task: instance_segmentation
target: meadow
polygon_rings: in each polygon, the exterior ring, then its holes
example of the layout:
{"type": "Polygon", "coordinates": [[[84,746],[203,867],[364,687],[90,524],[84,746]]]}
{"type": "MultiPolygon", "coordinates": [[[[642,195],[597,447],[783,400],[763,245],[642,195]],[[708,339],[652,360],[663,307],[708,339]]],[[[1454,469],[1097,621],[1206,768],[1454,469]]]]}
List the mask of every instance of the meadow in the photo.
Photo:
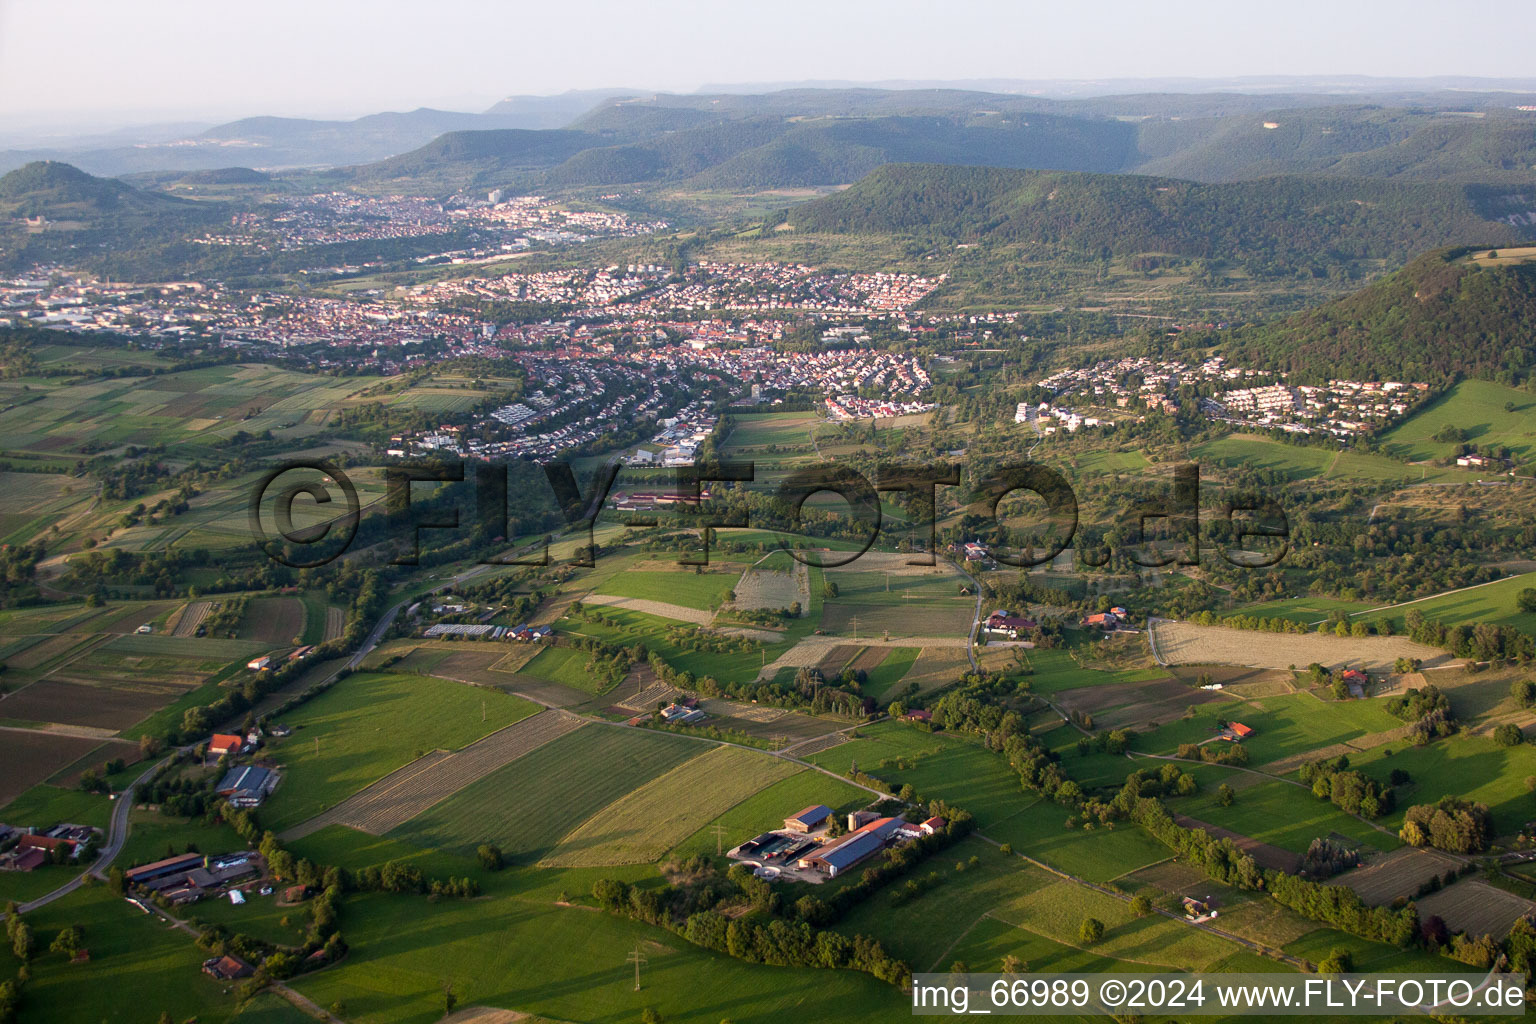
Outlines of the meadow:
{"type": "Polygon", "coordinates": [[[1291,755],[1398,728],[1404,723],[1385,712],[1383,699],[1339,701],[1324,700],[1307,691],[1240,702],[1220,702],[1196,706],[1183,717],[1135,738],[1134,749],[1150,753],[1171,754],[1182,743],[1201,743],[1217,734],[1218,721],[1238,721],[1255,730],[1244,742],[1250,753],[1250,763],[1257,766],[1291,755]]]}
{"type": "Polygon", "coordinates": [[[568,617],[557,621],[555,629],[564,634],[592,637],[626,646],[642,641],[648,650],[660,654],[675,670],[692,672],[695,677],[709,675],[723,681],[747,681],[755,678],[765,659],[763,646],[754,642],[736,646],[745,648],[719,653],[694,649],[674,641],[667,635],[678,623],[636,610],[608,607],[600,609],[602,616],[617,623],[617,628],[568,617]]]}
{"type": "MultiPolygon", "coordinates": [[[[220,1024],[235,1017],[237,1005],[221,984],[201,974],[200,965],[205,955],[187,934],[130,907],[103,886],[79,890],[26,916],[44,952],[31,963],[32,978],[26,985],[23,1021],[44,1024],[106,1021],[110,1024],[146,1024],[165,1010],[176,1020],[198,1019],[206,1024],[220,1024]],[[56,932],[71,925],[79,926],[92,957],[87,964],[69,964],[62,954],[45,952],[56,932]]],[[[12,978],[19,966],[8,944],[0,953],[0,973],[12,978]]]]}
{"type": "Polygon", "coordinates": [[[632,570],[618,573],[602,583],[596,593],[663,602],[704,611],[712,611],[724,602],[727,593],[733,590],[740,577],[737,571],[720,571],[712,565],[717,571],[695,573],[689,569],[682,568],[674,572],[632,570]]]}
{"type": "Polygon", "coordinates": [[[559,647],[548,647],[541,651],[518,670],[519,673],[591,693],[600,692],[600,679],[586,668],[592,657],[589,653],[571,648],[559,647]]]}
{"type": "Polygon", "coordinates": [[[1203,464],[1226,466],[1240,465],[1252,469],[1265,469],[1280,473],[1293,482],[1324,479],[1342,481],[1354,480],[1384,482],[1396,481],[1415,482],[1446,480],[1474,480],[1475,476],[1462,470],[1407,464],[1385,456],[1333,450],[1319,447],[1296,445],[1254,435],[1234,434],[1191,447],[1190,456],[1203,464]]]}
{"type": "Polygon", "coordinates": [[[410,674],[356,673],[301,706],[285,719],[294,734],[271,744],[270,756],[282,766],[285,777],[263,808],[263,823],[276,831],[298,824],[430,750],[459,748],[541,710],[537,704],[495,690],[410,674]]]}
{"type": "Polygon", "coordinates": [[[1408,611],[1415,609],[1427,619],[1450,625],[1483,623],[1510,626],[1528,633],[1536,633],[1536,613],[1520,612],[1516,602],[1518,592],[1528,588],[1536,588],[1536,573],[1526,573],[1460,592],[1430,598],[1387,610],[1366,612],[1356,616],[1371,623],[1389,620],[1401,628],[1408,611]]]}
{"type": "Polygon", "coordinates": [[[347,901],[347,936],[353,950],[342,964],[292,982],[296,989],[324,1007],[339,999],[347,1008],[347,1019],[358,1024],[424,1024],[441,1019],[443,984],[450,986],[462,1005],[498,1006],[561,1021],[635,1021],[648,1006],[670,1024],[716,1024],[726,1018],[741,1024],[766,1024],[791,1018],[834,1020],[851,1024],[877,1024],[906,1011],[902,991],[855,972],[757,966],[706,952],[667,932],[589,909],[512,899],[427,902],[368,896],[347,901]],[[638,993],[626,955],[637,948],[647,956],[638,993]]]}
{"type": "Polygon", "coordinates": [[[1405,810],[1415,804],[1433,803],[1449,794],[1489,805],[1498,835],[1514,835],[1531,817],[1531,795],[1525,779],[1536,775],[1536,749],[1529,745],[1503,748],[1487,737],[1459,734],[1422,746],[1392,743],[1350,755],[1351,766],[1383,782],[1394,767],[1409,772],[1411,782],[1398,790],[1397,810],[1381,819],[1382,824],[1400,828],[1405,810]]]}
{"type": "Polygon", "coordinates": [[[1508,446],[1518,461],[1527,461],[1536,451],[1536,399],[1530,393],[1485,380],[1466,380],[1457,384],[1444,394],[1434,399],[1405,421],[1382,435],[1381,442],[1384,450],[1397,457],[1415,461],[1447,458],[1455,452],[1454,442],[1434,440],[1434,436],[1448,426],[1461,430],[1468,441],[1482,445],[1508,446]]]}
{"type": "Polygon", "coordinates": [[[1402,845],[1392,828],[1382,832],[1337,809],[1331,802],[1317,798],[1306,788],[1279,780],[1247,785],[1251,778],[1239,780],[1238,773],[1212,766],[1195,770],[1203,785],[1199,794],[1167,801],[1171,810],[1297,853],[1304,853],[1312,840],[1336,832],[1359,843],[1386,852],[1402,845]],[[1232,806],[1221,807],[1217,798],[1217,788],[1223,781],[1235,785],[1235,797],[1232,806]]]}

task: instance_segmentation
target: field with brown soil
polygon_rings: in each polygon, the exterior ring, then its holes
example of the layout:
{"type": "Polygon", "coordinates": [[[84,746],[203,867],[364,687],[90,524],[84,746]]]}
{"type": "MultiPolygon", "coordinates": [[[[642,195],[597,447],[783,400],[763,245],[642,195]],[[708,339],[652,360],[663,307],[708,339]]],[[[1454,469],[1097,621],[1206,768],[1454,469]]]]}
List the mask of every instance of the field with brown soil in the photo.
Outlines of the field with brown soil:
{"type": "Polygon", "coordinates": [[[1490,935],[1497,941],[1507,936],[1515,921],[1521,917],[1536,913],[1536,903],[1476,878],[1468,878],[1416,900],[1421,920],[1438,915],[1452,932],[1463,931],[1470,936],[1490,935]]]}
{"type": "Polygon", "coordinates": [[[88,685],[46,678],[0,700],[0,717],[23,721],[74,724],[119,731],[137,723],[179,695],[180,690],[167,688],[137,689],[88,685]]]}
{"type": "Polygon", "coordinates": [[[102,740],[52,734],[37,730],[0,728],[0,807],[26,790],[72,764],[102,745],[102,740]]]}
{"type": "Polygon", "coordinates": [[[1283,670],[1292,665],[1303,667],[1316,661],[1331,669],[1354,667],[1376,672],[1390,672],[1397,658],[1404,657],[1419,658],[1427,668],[1454,661],[1446,652],[1414,643],[1402,637],[1345,638],[1312,634],[1288,634],[1253,631],[1159,619],[1150,629],[1157,658],[1161,664],[1221,664],[1283,670]]]}
{"type": "Polygon", "coordinates": [[[1389,905],[1398,898],[1412,898],[1424,882],[1461,867],[1457,859],[1441,852],[1405,847],[1374,857],[1366,864],[1334,877],[1329,883],[1349,887],[1366,903],[1373,906],[1389,905]]]}

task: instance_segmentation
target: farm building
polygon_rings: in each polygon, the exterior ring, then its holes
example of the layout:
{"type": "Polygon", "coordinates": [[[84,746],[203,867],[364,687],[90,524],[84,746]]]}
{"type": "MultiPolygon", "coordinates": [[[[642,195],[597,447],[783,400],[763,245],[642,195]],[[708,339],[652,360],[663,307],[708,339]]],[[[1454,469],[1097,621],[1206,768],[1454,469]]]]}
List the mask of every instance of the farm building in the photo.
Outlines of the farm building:
{"type": "Polygon", "coordinates": [[[814,805],[804,809],[796,814],[784,819],[784,827],[788,831],[804,834],[811,832],[818,827],[830,817],[832,813],[831,808],[825,805],[814,805]]]}
{"type": "Polygon", "coordinates": [[[253,659],[248,662],[246,667],[250,670],[255,671],[262,671],[266,670],[270,667],[272,659],[268,656],[264,656],[253,659]]]}
{"type": "Polygon", "coordinates": [[[1222,737],[1238,743],[1254,734],[1254,730],[1250,727],[1238,722],[1229,722],[1226,728],[1223,732],[1222,737]]]}
{"type": "Polygon", "coordinates": [[[932,711],[926,709],[919,708],[906,711],[903,716],[905,720],[917,722],[931,722],[933,717],[932,711]]]}
{"type": "Polygon", "coordinates": [[[1367,695],[1370,683],[1368,675],[1360,670],[1351,669],[1343,672],[1341,677],[1351,696],[1357,699],[1363,699],[1367,695]]]}
{"type": "Polygon", "coordinates": [[[677,703],[672,703],[661,709],[660,713],[665,722],[677,724],[695,724],[707,718],[705,711],[677,703]]]}
{"type": "Polygon", "coordinates": [[[1092,628],[1096,627],[1108,631],[1113,631],[1118,627],[1119,618],[1113,611],[1091,614],[1081,621],[1083,626],[1092,628]]]}
{"type": "Polygon", "coordinates": [[[803,869],[815,869],[823,871],[831,878],[863,861],[883,849],[896,834],[903,823],[899,818],[878,818],[833,844],[827,844],[801,858],[797,865],[803,869]]]}
{"type": "Polygon", "coordinates": [[[14,849],[0,857],[0,870],[24,872],[29,872],[47,863],[49,859],[48,854],[39,849],[14,849]]]}
{"type": "Polygon", "coordinates": [[[241,736],[230,734],[219,734],[215,733],[210,739],[208,746],[208,754],[213,757],[232,756],[242,752],[246,742],[241,736]]]}
{"type": "Polygon", "coordinates": [[[250,965],[236,957],[228,955],[205,960],[202,965],[203,972],[219,980],[227,981],[245,978],[254,973],[250,965]]]}
{"type": "Polygon", "coordinates": [[[202,865],[204,857],[200,854],[182,854],[129,869],[124,872],[125,881],[132,885],[141,885],[150,886],[154,883],[173,876],[183,877],[192,870],[202,865]]]}
{"type": "Polygon", "coordinates": [[[277,784],[279,776],[268,769],[256,766],[241,766],[229,770],[217,786],[216,791],[227,799],[231,805],[240,808],[257,808],[277,784]]]}

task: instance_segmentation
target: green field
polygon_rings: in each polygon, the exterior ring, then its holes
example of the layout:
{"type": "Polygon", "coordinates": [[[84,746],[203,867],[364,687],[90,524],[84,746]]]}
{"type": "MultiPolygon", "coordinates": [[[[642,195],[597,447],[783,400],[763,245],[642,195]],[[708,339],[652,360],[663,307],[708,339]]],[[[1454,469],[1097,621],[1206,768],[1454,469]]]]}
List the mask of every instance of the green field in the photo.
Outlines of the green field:
{"type": "Polygon", "coordinates": [[[915,971],[947,970],[954,957],[948,952],[986,914],[1048,884],[1051,876],[1039,869],[1026,867],[1014,856],[1002,854],[996,846],[972,836],[924,862],[915,872],[920,877],[937,871],[942,880],[940,884],[894,909],[886,892],[878,893],[858,906],[838,923],[837,930],[847,935],[868,934],[881,941],[888,951],[909,963],[915,971]],[[923,927],[912,927],[913,920],[923,920],[923,927]],[[968,864],[973,855],[980,862],[974,866],[968,864]]]}
{"type": "Polygon", "coordinates": [[[459,748],[541,710],[538,705],[502,692],[424,676],[384,673],[356,673],[299,707],[286,719],[294,734],[271,745],[271,756],[282,765],[284,778],[263,809],[263,823],[277,832],[300,823],[431,750],[459,748]]]}
{"type": "Polygon", "coordinates": [[[648,650],[659,654],[676,669],[693,673],[695,677],[712,676],[721,681],[748,681],[755,678],[763,662],[763,644],[745,641],[733,645],[734,649],[719,653],[694,649],[672,639],[667,634],[679,625],[674,621],[634,610],[608,607],[600,609],[603,617],[619,624],[617,628],[568,617],[558,621],[555,628],[563,634],[591,637],[626,646],[642,641],[648,650]]]}
{"type": "Polygon", "coordinates": [[[1327,619],[1332,612],[1339,611],[1350,615],[1368,610],[1370,605],[1363,602],[1348,601],[1319,596],[1293,598],[1272,600],[1243,606],[1233,610],[1237,613],[1263,618],[1281,618],[1306,624],[1311,624],[1327,619]]]}
{"type": "Polygon", "coordinates": [[[911,668],[921,651],[921,648],[905,647],[893,647],[887,654],[880,664],[868,672],[862,691],[866,695],[883,701],[886,694],[896,687],[911,668]]]}
{"type": "Polygon", "coordinates": [[[1385,433],[1380,439],[1384,450],[1395,456],[1415,461],[1446,458],[1455,453],[1455,443],[1433,441],[1434,435],[1449,425],[1465,432],[1467,440],[1482,446],[1508,446],[1515,454],[1516,461],[1528,461],[1536,450],[1536,399],[1530,393],[1483,380],[1465,380],[1432,401],[1403,423],[1385,433]],[[1505,411],[1506,402],[1515,404],[1513,411],[1505,411]]]}
{"type": "Polygon", "coordinates": [[[1249,469],[1264,469],[1280,473],[1293,481],[1324,479],[1342,481],[1393,481],[1416,482],[1439,480],[1472,480],[1477,477],[1463,470],[1411,465],[1383,456],[1292,444],[1253,435],[1235,434],[1191,447],[1190,456],[1200,462],[1223,466],[1242,466],[1249,469]]]}
{"type": "Polygon", "coordinates": [[[571,648],[559,647],[550,647],[541,651],[518,671],[522,674],[592,693],[600,692],[600,679],[586,668],[592,657],[589,653],[571,648]]]}
{"type": "Polygon", "coordinates": [[[1262,782],[1257,785],[1245,785],[1250,779],[1238,780],[1238,773],[1213,766],[1194,770],[1202,785],[1202,791],[1194,796],[1168,800],[1171,810],[1297,853],[1304,853],[1312,840],[1335,832],[1382,851],[1394,849],[1401,845],[1393,829],[1382,832],[1339,810],[1328,801],[1316,798],[1308,789],[1285,781],[1262,782]],[[1217,787],[1224,781],[1236,784],[1234,803],[1229,807],[1220,807],[1216,798],[1217,787]]]}
{"type": "Polygon", "coordinates": [[[707,748],[696,740],[659,732],[588,725],[540,747],[474,783],[391,832],[389,837],[421,847],[471,853],[479,843],[494,842],[517,861],[534,861],[546,855],[568,833],[603,808],[707,748]]]}
{"type": "Polygon", "coordinates": [[[626,571],[618,573],[597,587],[598,594],[627,597],[668,603],[699,610],[712,611],[724,602],[726,594],[733,590],[740,577],[739,573],[719,572],[696,573],[681,568],[678,572],[650,571],[626,571]]]}
{"type": "Polygon", "coordinates": [[[735,416],[733,429],[725,439],[724,448],[748,448],[771,445],[782,446],[810,446],[812,433],[817,426],[827,421],[818,414],[811,412],[786,412],[743,415],[735,416]]]}
{"type": "Polygon", "coordinates": [[[1503,836],[1515,833],[1531,818],[1532,799],[1525,780],[1536,775],[1536,747],[1524,744],[1506,749],[1487,738],[1457,734],[1421,747],[1395,743],[1350,755],[1351,766],[1383,782],[1394,767],[1409,771],[1412,782],[1397,792],[1397,811],[1382,818],[1382,824],[1400,827],[1405,810],[1411,805],[1437,802],[1442,796],[1452,795],[1486,803],[1492,811],[1496,831],[1503,836]]]}
{"type": "Polygon", "coordinates": [[[1370,621],[1389,619],[1401,626],[1409,611],[1415,609],[1426,618],[1449,625],[1483,623],[1510,626],[1528,633],[1536,633],[1536,613],[1520,612],[1515,600],[1520,590],[1536,587],[1536,573],[1527,573],[1464,591],[1430,598],[1386,611],[1365,613],[1357,617],[1370,621]]]}
{"type": "Polygon", "coordinates": [[[1385,699],[1325,701],[1309,693],[1301,692],[1234,703],[1224,701],[1198,705],[1191,713],[1136,738],[1134,749],[1159,754],[1173,753],[1180,744],[1205,741],[1216,734],[1218,720],[1238,721],[1256,730],[1243,744],[1249,748],[1251,765],[1258,766],[1287,756],[1350,740],[1366,734],[1389,731],[1404,724],[1384,710],[1385,699]]]}
{"type": "Polygon", "coordinates": [[[713,819],[676,847],[674,856],[684,857],[696,854],[713,854],[719,849],[729,849],[765,831],[780,827],[784,818],[814,804],[824,804],[841,813],[860,808],[878,798],[859,787],[816,771],[801,771],[764,788],[713,819]],[[718,841],[714,831],[716,824],[724,830],[718,841]]]}
{"type": "Polygon", "coordinates": [[[907,1012],[904,993],[860,973],[751,965],[702,950],[666,932],[588,909],[512,899],[424,901],[366,895],[346,902],[346,935],[353,950],[342,964],[292,982],[296,989],[324,1007],[339,999],[346,1007],[346,1019],[357,1024],[424,1024],[441,1019],[443,984],[450,985],[461,1004],[503,1007],[562,1021],[638,1022],[645,1007],[653,1007],[668,1024],[716,1024],[723,1019],[750,1024],[799,1019],[880,1024],[907,1012]],[[647,957],[639,993],[625,955],[638,947],[647,957]]]}
{"type": "MultiPolygon", "coordinates": [[[[32,979],[26,985],[21,1019],[28,1024],[77,1024],[84,1021],[118,1024],[147,1024],[167,1010],[177,1022],[195,1017],[206,1024],[228,1021],[237,1010],[234,998],[223,993],[223,985],[201,974],[200,963],[207,955],[196,946],[192,937],[128,906],[102,886],[81,890],[26,915],[43,952],[31,965],[32,979]],[[69,965],[62,954],[46,953],[47,947],[59,930],[70,925],[80,926],[92,959],[87,964],[69,965]]],[[[13,978],[19,966],[8,945],[0,953],[0,974],[13,978]]]]}
{"type": "Polygon", "coordinates": [[[621,797],[566,834],[541,863],[563,868],[653,862],[714,818],[767,786],[806,769],[787,761],[740,747],[713,747],[621,797]]]}
{"type": "Polygon", "coordinates": [[[1012,844],[1015,850],[1064,871],[1093,882],[1106,882],[1150,864],[1167,859],[1172,853],[1142,829],[1125,822],[1111,828],[1105,827],[1068,829],[1065,824],[1072,813],[1068,809],[1033,794],[1019,792],[1018,809],[1012,814],[987,825],[983,830],[989,838],[1012,844]]]}

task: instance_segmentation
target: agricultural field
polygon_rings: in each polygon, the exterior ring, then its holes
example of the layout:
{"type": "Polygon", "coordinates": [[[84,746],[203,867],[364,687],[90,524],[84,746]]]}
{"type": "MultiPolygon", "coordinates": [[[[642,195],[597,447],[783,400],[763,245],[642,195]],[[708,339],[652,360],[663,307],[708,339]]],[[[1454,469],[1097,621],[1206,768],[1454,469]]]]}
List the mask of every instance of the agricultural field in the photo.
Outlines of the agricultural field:
{"type": "Polygon", "coordinates": [[[1234,946],[1219,937],[1158,915],[1137,918],[1127,902],[1067,881],[1056,881],[1017,898],[995,912],[994,917],[1064,945],[1078,945],[1078,929],[1084,917],[1093,916],[1106,925],[1105,937],[1093,947],[1093,955],[1181,970],[1206,971],[1236,951],[1234,946]]]}
{"type": "Polygon", "coordinates": [[[1089,881],[1103,883],[1168,858],[1172,852],[1141,828],[1126,823],[1110,828],[1066,828],[1071,812],[1066,808],[1020,789],[1015,778],[1016,795],[1002,817],[981,827],[989,839],[1011,843],[1016,851],[1089,881]]]}
{"type": "Polygon", "coordinates": [[[299,597],[281,596],[254,598],[249,602],[244,616],[237,627],[240,638],[275,646],[296,644],[303,641],[306,628],[306,606],[299,597]]]}
{"type": "Polygon", "coordinates": [[[543,746],[486,776],[390,832],[389,838],[419,847],[471,854],[480,843],[493,842],[520,863],[548,855],[565,835],[607,806],[706,749],[699,741],[671,734],[599,725],[588,725],[543,746]]]}
{"type": "Polygon", "coordinates": [[[229,437],[241,429],[254,434],[270,428],[275,436],[300,438],[316,434],[324,424],[327,410],[346,402],[368,385],[366,381],[313,376],[260,365],[220,365],[149,377],[128,377],[46,386],[38,400],[0,412],[0,431],[16,451],[46,455],[77,452],[90,443],[104,446],[178,444],[212,453],[209,442],[229,437]]]}
{"type": "Polygon", "coordinates": [[[723,812],[674,848],[672,856],[685,857],[697,854],[715,854],[718,848],[728,850],[767,830],[780,827],[784,818],[814,804],[824,804],[840,814],[864,807],[877,798],[864,789],[817,771],[800,771],[762,789],[723,812]],[[717,841],[714,826],[720,826],[723,831],[717,841]]]}
{"type": "MultiPolygon", "coordinates": [[[[884,892],[862,903],[837,924],[836,930],[846,935],[868,934],[882,943],[888,951],[912,965],[914,971],[946,971],[955,958],[950,950],[971,928],[992,911],[1050,884],[1052,876],[1039,869],[1025,866],[1016,857],[1002,853],[996,847],[972,835],[925,862],[916,872],[921,876],[937,873],[942,881],[894,910],[884,892]],[[911,927],[915,915],[925,922],[921,928],[911,927]]],[[[974,964],[972,970],[992,970],[999,966],[974,964]]]]}
{"type": "Polygon", "coordinates": [[[1366,903],[1373,906],[1388,905],[1400,898],[1413,899],[1422,884],[1460,868],[1462,863],[1459,859],[1435,850],[1402,846],[1386,854],[1370,858],[1361,866],[1336,876],[1331,883],[1349,887],[1366,903]]]}
{"type": "Polygon", "coordinates": [[[1463,931],[1469,936],[1491,935],[1497,942],[1506,937],[1516,920],[1536,912],[1536,903],[1475,878],[1468,878],[1416,900],[1422,920],[1434,916],[1440,917],[1452,932],[1463,931]]]}
{"type": "Polygon", "coordinates": [[[0,492],[6,495],[5,510],[0,512],[0,544],[15,545],[30,543],[55,525],[88,508],[95,495],[95,482],[85,478],[76,478],[62,474],[26,473],[3,471],[0,475],[0,492]]]}
{"type": "Polygon", "coordinates": [[[865,694],[881,701],[885,700],[887,695],[898,688],[917,661],[923,649],[908,647],[894,647],[889,649],[877,648],[870,649],[879,651],[881,657],[875,665],[867,670],[867,679],[862,689],[865,694]]]}
{"type": "Polygon", "coordinates": [[[1452,795],[1488,804],[1493,816],[1495,830],[1498,835],[1514,835],[1530,817],[1531,796],[1524,780],[1536,774],[1536,748],[1528,744],[1506,748],[1485,737],[1457,734],[1423,746],[1393,743],[1350,755],[1351,766],[1377,779],[1385,779],[1391,770],[1398,767],[1410,773],[1411,781],[1397,792],[1397,810],[1383,817],[1380,823],[1398,828],[1409,805],[1437,802],[1442,796],[1452,795]]]}
{"type": "Polygon", "coordinates": [[[1447,664],[1454,661],[1446,652],[1414,643],[1402,637],[1342,637],[1313,634],[1268,633],[1217,626],[1202,626],[1171,620],[1159,620],[1151,628],[1152,638],[1159,661],[1164,664],[1223,664],[1274,669],[1305,666],[1316,661],[1331,669],[1350,667],[1377,672],[1390,672],[1398,657],[1419,658],[1427,668],[1447,664]]]}
{"type": "Polygon", "coordinates": [[[696,610],[712,612],[724,602],[727,593],[733,590],[740,577],[739,571],[727,564],[698,573],[684,569],[674,572],[632,570],[616,574],[597,588],[597,594],[632,598],[678,605],[696,610]]]}
{"type": "Polygon", "coordinates": [[[538,705],[501,692],[428,677],[389,673],[357,673],[343,680],[286,716],[285,722],[295,730],[292,735],[272,744],[269,755],[280,764],[286,777],[263,807],[263,823],[277,832],[301,823],[431,750],[456,750],[539,711],[538,705]]]}
{"type": "Polygon", "coordinates": [[[559,710],[547,710],[524,719],[452,753],[435,751],[413,761],[313,819],[284,833],[283,839],[299,838],[334,824],[341,824],[372,835],[383,835],[495,770],[582,726],[582,720],[559,710]]]}
{"type": "Polygon", "coordinates": [[[1220,691],[1207,691],[1174,679],[1164,678],[1139,682],[1111,682],[1116,675],[1098,673],[1105,680],[1101,685],[1070,689],[1055,695],[1055,702],[1065,710],[1090,716],[1094,727],[1100,729],[1130,728],[1144,730],[1178,719],[1191,707],[1209,704],[1231,705],[1232,699],[1220,691]]]}
{"type": "Polygon", "coordinates": [[[1235,434],[1189,448],[1190,456],[1202,464],[1221,466],[1239,465],[1252,469],[1265,469],[1282,474],[1294,483],[1309,480],[1392,482],[1414,483],[1445,480],[1476,480],[1476,475],[1463,470],[1406,464],[1389,457],[1291,444],[1253,435],[1235,434]]]}
{"type": "Polygon", "coordinates": [[[901,991],[862,974],[752,965],[707,952],[667,932],[588,909],[514,900],[414,902],[365,895],[347,903],[348,939],[354,950],[341,965],[293,981],[294,988],[324,1007],[340,999],[355,1024],[429,1024],[442,1018],[442,985],[450,984],[463,1005],[499,1006],[562,1021],[634,1021],[647,1006],[675,1024],[717,1024],[723,1017],[744,1022],[805,1018],[861,1024],[880,1024],[907,1010],[901,991]],[[625,954],[638,948],[647,956],[642,991],[636,992],[625,954]],[[580,984],[571,984],[572,965],[579,965],[580,984]]]}
{"type": "Polygon", "coordinates": [[[893,567],[889,572],[866,569],[875,559],[871,553],[845,567],[825,569],[826,579],[838,587],[837,596],[824,598],[822,626],[828,633],[845,636],[877,637],[884,633],[896,637],[955,637],[963,640],[969,633],[974,616],[975,596],[960,594],[960,587],[969,581],[954,571],[941,566],[931,568],[893,567]]]}
{"type": "Polygon", "coordinates": [[[1383,449],[1393,456],[1417,462],[1451,457],[1455,450],[1455,443],[1434,440],[1434,436],[1448,426],[1463,431],[1466,440],[1481,445],[1508,446],[1518,461],[1528,461],[1536,452],[1536,399],[1530,393],[1483,380],[1466,380],[1457,384],[1444,394],[1434,399],[1401,424],[1386,432],[1380,439],[1383,449]],[[1514,409],[1505,409],[1512,402],[1514,409]]]}
{"type": "Polygon", "coordinates": [[[1469,589],[1433,597],[1385,610],[1362,612],[1357,617],[1369,622],[1392,621],[1399,627],[1410,610],[1416,610],[1427,619],[1450,625],[1483,623],[1513,627],[1536,635],[1536,613],[1520,612],[1516,602],[1517,594],[1524,589],[1536,587],[1536,573],[1527,573],[1469,589]]]}
{"type": "Polygon", "coordinates": [[[565,835],[561,842],[539,863],[559,867],[580,867],[655,861],[711,820],[763,788],[805,769],[786,761],[739,747],[713,747],[620,798],[565,835]]]}
{"type": "Polygon", "coordinates": [[[1332,612],[1339,611],[1349,615],[1370,610],[1371,606],[1366,602],[1348,601],[1321,596],[1308,596],[1295,598],[1280,599],[1242,606],[1234,611],[1260,618],[1281,618],[1305,624],[1314,624],[1327,619],[1332,612]]]}
{"type": "Polygon", "coordinates": [[[719,653],[695,649],[682,639],[674,639],[670,634],[679,624],[641,611],[624,608],[603,608],[603,616],[618,623],[616,628],[567,617],[556,622],[556,629],[563,634],[591,637],[623,645],[643,642],[648,650],[658,653],[677,670],[690,672],[696,677],[710,675],[722,681],[747,681],[756,677],[765,660],[762,644],[744,640],[733,645],[734,649],[719,653]]]}
{"type": "MultiPolygon", "coordinates": [[[[60,770],[67,767],[103,745],[101,739],[62,735],[35,729],[4,727],[0,729],[0,807],[60,770]]],[[[5,703],[0,703],[0,710],[5,709],[5,703]]],[[[0,821],[9,820],[0,816],[0,821]]]]}
{"type": "Polygon", "coordinates": [[[518,673],[590,693],[601,692],[601,680],[586,667],[593,657],[587,652],[565,647],[547,647],[520,668],[518,673]]]}
{"type": "Polygon", "coordinates": [[[810,601],[809,575],[806,566],[794,561],[786,554],[781,553],[769,556],[759,564],[747,569],[735,586],[735,608],[747,610],[767,609],[772,610],[786,609],[798,601],[803,609],[808,608],[810,601]]]}

